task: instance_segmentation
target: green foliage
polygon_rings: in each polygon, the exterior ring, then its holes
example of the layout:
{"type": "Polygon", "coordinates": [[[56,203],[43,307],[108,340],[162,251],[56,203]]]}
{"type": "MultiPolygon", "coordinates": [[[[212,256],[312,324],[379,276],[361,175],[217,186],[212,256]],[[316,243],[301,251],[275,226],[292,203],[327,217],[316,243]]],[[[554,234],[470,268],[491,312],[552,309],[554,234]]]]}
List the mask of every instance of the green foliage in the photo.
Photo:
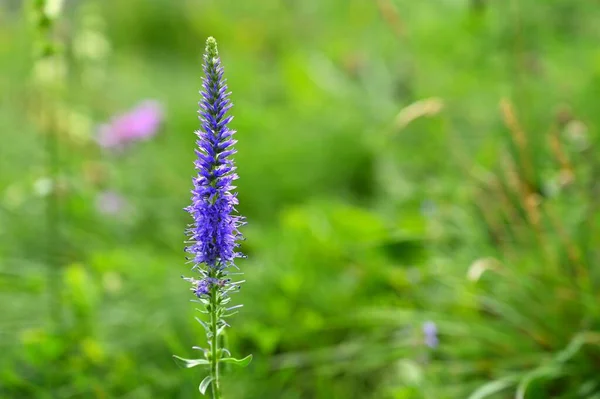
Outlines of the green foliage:
{"type": "Polygon", "coordinates": [[[600,10],[593,2],[453,0],[209,1],[84,0],[66,3],[60,18],[53,19],[55,41],[65,44],[60,54],[33,68],[39,36],[25,27],[31,8],[0,5],[0,106],[0,267],[0,348],[0,396],[10,398],[194,398],[211,383],[197,384],[207,370],[189,344],[205,334],[189,303],[188,285],[179,278],[187,272],[182,252],[193,155],[202,43],[211,34],[218,39],[234,101],[240,213],[248,217],[243,248],[249,259],[238,262],[247,280],[242,290],[244,311],[228,320],[232,333],[222,337],[234,353],[254,353],[254,359],[222,359],[224,398],[531,399],[600,397],[600,307],[598,300],[600,241],[598,126],[600,10]],[[97,125],[146,98],[156,98],[166,106],[166,122],[157,137],[112,154],[100,151],[94,140],[97,125]],[[116,190],[128,201],[120,213],[105,216],[96,208],[99,193],[116,190]],[[49,176],[46,140],[49,130],[57,137],[60,172],[49,176]],[[425,347],[422,324],[434,320],[439,331],[439,347],[425,347]],[[58,214],[52,227],[60,240],[49,239],[46,212],[49,194],[55,198],[58,214]],[[60,306],[60,326],[49,322],[48,299],[52,288],[60,306]],[[47,280],[49,242],[58,243],[51,263],[59,266],[55,281],[47,280]]]}

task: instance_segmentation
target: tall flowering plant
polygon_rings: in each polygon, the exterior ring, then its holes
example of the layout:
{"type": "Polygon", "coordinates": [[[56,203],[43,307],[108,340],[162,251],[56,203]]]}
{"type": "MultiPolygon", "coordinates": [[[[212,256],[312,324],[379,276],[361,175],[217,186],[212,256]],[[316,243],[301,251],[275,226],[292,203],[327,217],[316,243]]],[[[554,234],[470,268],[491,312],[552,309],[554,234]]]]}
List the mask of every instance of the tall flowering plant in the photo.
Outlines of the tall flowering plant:
{"type": "Polygon", "coordinates": [[[232,106],[217,49],[215,38],[209,37],[206,43],[203,68],[204,72],[202,98],[199,111],[201,127],[196,133],[198,138],[197,143],[195,167],[198,175],[193,178],[192,203],[186,209],[194,220],[187,230],[188,239],[186,250],[190,255],[188,259],[196,276],[184,279],[191,283],[196,302],[204,306],[199,310],[207,316],[196,320],[205,328],[208,344],[208,349],[193,347],[203,351],[204,359],[186,359],[174,357],[187,368],[203,365],[209,366],[209,373],[199,385],[200,392],[204,395],[210,385],[213,399],[221,399],[219,366],[225,362],[245,366],[253,359],[251,355],[241,359],[232,358],[228,350],[222,346],[224,330],[229,326],[225,319],[233,314],[242,305],[230,306],[231,294],[236,292],[243,281],[233,281],[232,277],[241,274],[231,271],[236,268],[235,259],[243,256],[237,249],[242,238],[238,228],[245,223],[243,218],[237,214],[235,207],[238,202],[232,183],[238,178],[232,157],[236,152],[233,147],[236,142],[233,138],[235,131],[227,127],[233,116],[226,115],[232,106]]]}

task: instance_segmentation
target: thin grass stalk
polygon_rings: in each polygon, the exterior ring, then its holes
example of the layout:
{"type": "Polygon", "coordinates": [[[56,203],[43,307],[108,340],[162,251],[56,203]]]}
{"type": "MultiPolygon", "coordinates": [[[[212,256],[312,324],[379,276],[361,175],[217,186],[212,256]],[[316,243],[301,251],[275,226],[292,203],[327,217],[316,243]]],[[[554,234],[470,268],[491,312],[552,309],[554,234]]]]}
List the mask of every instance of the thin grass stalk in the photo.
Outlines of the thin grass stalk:
{"type": "MultiPolygon", "coordinates": [[[[61,237],[61,214],[59,196],[59,179],[61,168],[61,160],[58,135],[58,122],[54,109],[50,106],[52,99],[53,91],[50,82],[43,82],[36,88],[40,96],[39,109],[41,126],[45,137],[44,146],[46,155],[45,168],[51,189],[46,198],[45,214],[46,230],[46,248],[48,309],[50,320],[56,329],[60,329],[62,325],[62,303],[61,294],[62,274],[60,268],[60,258],[62,242],[61,237]]],[[[48,14],[49,0],[31,0],[33,15],[32,21],[36,44],[35,64],[47,62],[58,56],[57,49],[57,44],[53,38],[55,29],[56,17],[48,14]]]]}

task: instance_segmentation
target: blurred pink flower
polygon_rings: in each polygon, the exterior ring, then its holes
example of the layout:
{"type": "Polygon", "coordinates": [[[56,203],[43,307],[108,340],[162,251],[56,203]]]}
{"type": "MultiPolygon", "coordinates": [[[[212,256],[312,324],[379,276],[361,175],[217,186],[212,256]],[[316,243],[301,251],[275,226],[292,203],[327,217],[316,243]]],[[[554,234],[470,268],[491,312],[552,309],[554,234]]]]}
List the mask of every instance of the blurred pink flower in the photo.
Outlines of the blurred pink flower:
{"type": "Polygon", "coordinates": [[[148,139],[154,136],[157,132],[163,119],[163,111],[162,107],[158,102],[151,100],[146,100],[130,111],[114,118],[108,123],[99,126],[97,140],[100,146],[104,148],[117,148],[131,142],[148,139]]]}
{"type": "Polygon", "coordinates": [[[106,215],[114,215],[119,213],[125,208],[126,204],[126,200],[119,194],[113,191],[104,191],[97,195],[96,200],[96,207],[99,213],[106,215]]]}

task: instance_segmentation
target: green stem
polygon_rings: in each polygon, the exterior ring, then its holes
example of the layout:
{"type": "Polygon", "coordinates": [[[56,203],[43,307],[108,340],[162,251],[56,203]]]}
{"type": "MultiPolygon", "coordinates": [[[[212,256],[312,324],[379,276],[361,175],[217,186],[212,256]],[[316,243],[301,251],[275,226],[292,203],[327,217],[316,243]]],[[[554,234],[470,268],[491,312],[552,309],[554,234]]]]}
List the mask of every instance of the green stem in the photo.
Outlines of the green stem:
{"type": "Polygon", "coordinates": [[[214,285],[211,289],[210,310],[210,329],[211,335],[210,340],[211,352],[210,371],[212,379],[211,385],[212,389],[212,399],[221,399],[220,389],[219,370],[218,348],[219,342],[217,333],[218,329],[218,315],[217,313],[219,304],[218,303],[218,288],[214,285]]]}

